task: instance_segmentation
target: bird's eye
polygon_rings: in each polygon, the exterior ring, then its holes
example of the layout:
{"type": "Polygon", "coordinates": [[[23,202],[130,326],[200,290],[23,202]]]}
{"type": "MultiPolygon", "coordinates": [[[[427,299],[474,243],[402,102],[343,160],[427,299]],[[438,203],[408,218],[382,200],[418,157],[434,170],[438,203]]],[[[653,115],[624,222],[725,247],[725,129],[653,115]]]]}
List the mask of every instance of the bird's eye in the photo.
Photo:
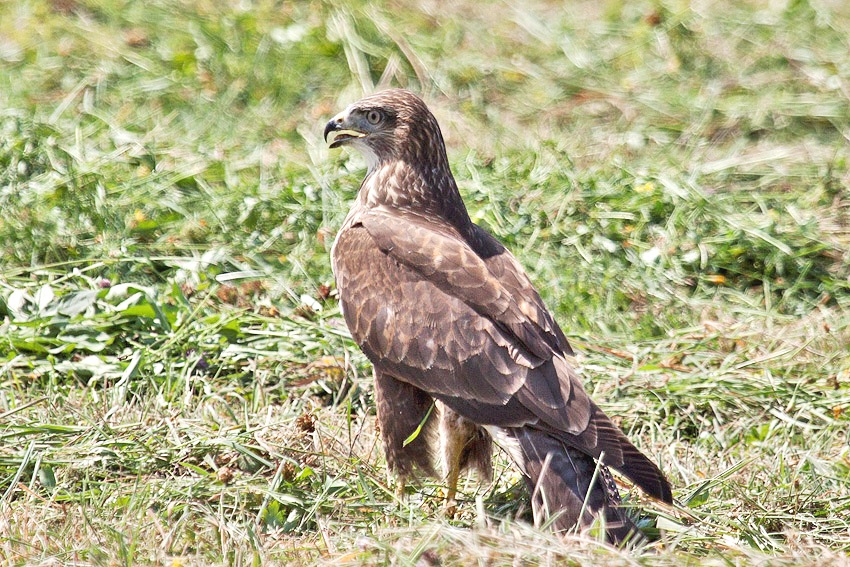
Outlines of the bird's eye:
{"type": "Polygon", "coordinates": [[[381,112],[377,110],[370,110],[367,115],[367,119],[370,124],[375,125],[379,123],[382,120],[383,116],[381,112]]]}

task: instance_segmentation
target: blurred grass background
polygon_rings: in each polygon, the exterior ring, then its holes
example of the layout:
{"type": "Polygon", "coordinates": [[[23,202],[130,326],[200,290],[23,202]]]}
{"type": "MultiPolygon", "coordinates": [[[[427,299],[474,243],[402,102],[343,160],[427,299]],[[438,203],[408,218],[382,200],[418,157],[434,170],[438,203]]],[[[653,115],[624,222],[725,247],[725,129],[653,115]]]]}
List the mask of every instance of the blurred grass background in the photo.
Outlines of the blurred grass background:
{"type": "Polygon", "coordinates": [[[0,557],[8,564],[241,564],[248,563],[489,564],[544,563],[609,564],[817,564],[846,562],[850,544],[850,452],[847,439],[850,382],[850,8],[838,0],[570,2],[271,2],[8,0],[0,4],[0,557]],[[646,522],[668,529],[667,538],[635,558],[600,545],[558,540],[517,520],[527,517],[518,476],[503,460],[492,487],[468,482],[458,518],[443,518],[440,482],[424,481],[401,502],[393,496],[374,428],[370,368],[345,331],[335,300],[327,252],[365,171],[361,159],[347,152],[328,152],[320,136],[327,119],[354,99],[383,86],[403,86],[423,94],[442,124],[454,172],[473,216],[514,250],[581,354],[576,362],[599,403],[670,476],[683,509],[667,510],[628,495],[646,508],[646,522]]]}

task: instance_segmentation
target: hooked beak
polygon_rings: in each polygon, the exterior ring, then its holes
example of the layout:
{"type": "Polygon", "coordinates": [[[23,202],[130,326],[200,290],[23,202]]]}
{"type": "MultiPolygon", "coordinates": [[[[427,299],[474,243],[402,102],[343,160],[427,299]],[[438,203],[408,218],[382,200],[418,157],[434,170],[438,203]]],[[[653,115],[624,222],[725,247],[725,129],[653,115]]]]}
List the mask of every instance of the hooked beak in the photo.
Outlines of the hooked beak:
{"type": "Polygon", "coordinates": [[[336,133],[330,145],[330,148],[336,148],[348,143],[352,140],[365,137],[367,134],[351,127],[348,123],[348,112],[344,111],[336,116],[327,123],[324,130],[324,139],[327,143],[329,134],[336,133]]]}

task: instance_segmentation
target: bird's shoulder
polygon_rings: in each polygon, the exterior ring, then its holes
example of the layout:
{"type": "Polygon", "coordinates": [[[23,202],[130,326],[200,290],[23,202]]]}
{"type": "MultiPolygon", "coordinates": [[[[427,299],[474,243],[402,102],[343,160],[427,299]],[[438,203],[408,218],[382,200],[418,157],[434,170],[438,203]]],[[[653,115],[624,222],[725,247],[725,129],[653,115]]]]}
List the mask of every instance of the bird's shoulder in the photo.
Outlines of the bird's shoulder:
{"type": "Polygon", "coordinates": [[[549,335],[555,338],[559,348],[564,354],[573,355],[574,353],[564,333],[546,306],[533,283],[519,261],[501,242],[480,226],[473,224],[470,238],[471,244],[490,272],[513,297],[523,298],[519,305],[524,315],[533,321],[549,335]]]}
{"type": "MultiPolygon", "coordinates": [[[[491,319],[517,338],[537,357],[548,360],[552,353],[573,354],[570,345],[521,265],[505,246],[478,225],[471,225],[461,230],[444,220],[415,213],[384,208],[376,208],[361,212],[348,230],[364,229],[372,240],[368,242],[361,240],[359,246],[376,248],[406,269],[414,272],[448,295],[461,300],[481,315],[491,319]]],[[[363,264],[349,253],[346,262],[363,264]]]]}

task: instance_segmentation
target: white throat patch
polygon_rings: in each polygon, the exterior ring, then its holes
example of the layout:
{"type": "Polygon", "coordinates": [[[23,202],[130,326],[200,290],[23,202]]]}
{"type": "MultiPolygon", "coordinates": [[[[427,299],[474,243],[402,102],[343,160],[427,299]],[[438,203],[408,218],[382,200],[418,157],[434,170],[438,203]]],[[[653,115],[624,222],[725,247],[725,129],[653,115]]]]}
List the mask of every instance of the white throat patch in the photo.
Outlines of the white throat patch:
{"type": "Polygon", "coordinates": [[[358,150],[363,156],[367,166],[368,171],[367,174],[372,173],[378,165],[378,156],[366,142],[360,139],[356,139],[349,143],[350,146],[358,150]]]}

